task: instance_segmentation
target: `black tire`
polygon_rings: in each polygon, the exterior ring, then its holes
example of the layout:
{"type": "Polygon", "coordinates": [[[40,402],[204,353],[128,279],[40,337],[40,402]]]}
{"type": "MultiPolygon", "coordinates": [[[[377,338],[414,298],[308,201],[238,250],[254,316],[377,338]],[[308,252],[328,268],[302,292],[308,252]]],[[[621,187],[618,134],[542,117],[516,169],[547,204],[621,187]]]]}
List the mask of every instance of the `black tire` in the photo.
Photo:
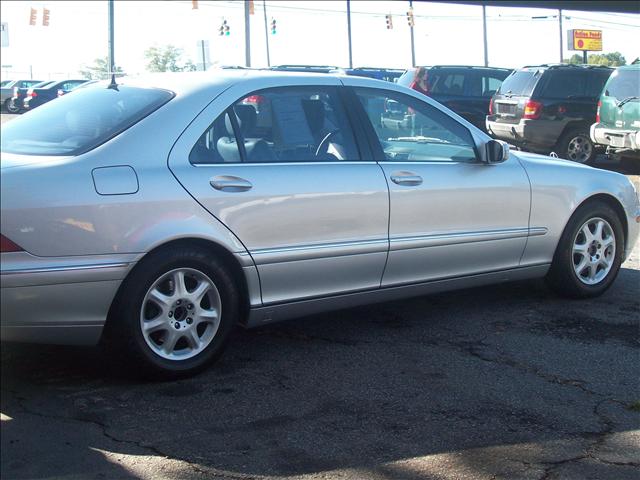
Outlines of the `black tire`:
{"type": "Polygon", "coordinates": [[[226,346],[229,335],[238,319],[240,308],[239,290],[225,267],[215,256],[205,249],[193,246],[181,246],[164,249],[150,254],[141,261],[124,281],[111,309],[103,337],[102,343],[109,355],[113,355],[115,360],[120,363],[124,361],[123,366],[129,374],[154,379],[172,379],[186,377],[199,372],[219,358],[226,346]],[[143,334],[140,317],[144,299],[154,282],[168,272],[184,268],[194,270],[206,275],[213,283],[219,294],[221,305],[221,313],[218,327],[206,348],[193,357],[179,360],[170,360],[162,357],[152,350],[143,334]]]}
{"type": "Polygon", "coordinates": [[[577,129],[571,129],[563,134],[558,141],[556,152],[560,158],[561,158],[584,164],[590,164],[596,158],[596,148],[591,139],[587,130],[577,129]]]}
{"type": "Polygon", "coordinates": [[[15,102],[11,99],[8,99],[5,103],[5,107],[7,112],[12,114],[16,114],[20,113],[21,110],[19,106],[16,106],[15,102]]]}
{"type": "Polygon", "coordinates": [[[573,298],[586,298],[598,296],[605,292],[611,285],[617,276],[623,259],[625,240],[621,221],[617,213],[608,205],[601,201],[589,201],[579,207],[570,219],[562,235],[556,250],[550,270],[546,278],[548,285],[555,291],[561,295],[573,298]],[[595,284],[586,284],[575,271],[574,262],[579,263],[580,254],[573,254],[573,246],[581,229],[591,219],[604,219],[609,225],[615,240],[615,251],[612,255],[612,266],[606,275],[595,284]]]}

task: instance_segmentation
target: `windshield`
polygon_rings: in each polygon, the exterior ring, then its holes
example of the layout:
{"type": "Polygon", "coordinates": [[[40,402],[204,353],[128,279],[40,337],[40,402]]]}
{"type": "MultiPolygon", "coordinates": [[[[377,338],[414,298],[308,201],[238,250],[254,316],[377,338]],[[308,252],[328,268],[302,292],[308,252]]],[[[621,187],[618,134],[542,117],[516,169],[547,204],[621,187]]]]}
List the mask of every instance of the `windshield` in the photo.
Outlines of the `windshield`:
{"type": "Polygon", "coordinates": [[[516,71],[506,78],[498,90],[498,92],[504,95],[525,96],[530,96],[540,75],[539,70],[521,70],[516,71]]]}
{"type": "Polygon", "coordinates": [[[640,69],[616,70],[611,76],[606,86],[604,96],[613,97],[617,100],[621,101],[631,97],[636,97],[640,96],[640,69]]]}
{"type": "Polygon", "coordinates": [[[118,86],[118,90],[105,88],[104,84],[97,84],[84,89],[79,89],[72,95],[66,95],[4,125],[1,140],[1,152],[28,155],[78,155],[94,148],[128,128],[173,98],[173,93],[165,90],[148,88],[131,87],[124,85],[118,86]]]}

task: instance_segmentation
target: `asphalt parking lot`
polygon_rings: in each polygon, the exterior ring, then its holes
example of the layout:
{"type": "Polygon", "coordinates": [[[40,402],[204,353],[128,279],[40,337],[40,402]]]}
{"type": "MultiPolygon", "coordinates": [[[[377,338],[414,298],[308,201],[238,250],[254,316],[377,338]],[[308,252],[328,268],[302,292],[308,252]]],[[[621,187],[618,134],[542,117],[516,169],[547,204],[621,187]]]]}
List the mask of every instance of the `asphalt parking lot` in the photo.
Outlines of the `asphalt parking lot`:
{"type": "MultiPolygon", "coordinates": [[[[640,243],[636,246],[612,288],[600,298],[574,302],[554,296],[541,281],[515,283],[435,295],[319,315],[249,331],[236,330],[226,354],[215,366],[195,378],[167,383],[140,383],[121,371],[97,349],[27,345],[3,345],[1,355],[1,431],[0,476],[4,479],[207,479],[299,478],[310,479],[638,479],[640,457],[640,243]]],[[[619,170],[619,165],[600,158],[597,166],[619,170]]]]}

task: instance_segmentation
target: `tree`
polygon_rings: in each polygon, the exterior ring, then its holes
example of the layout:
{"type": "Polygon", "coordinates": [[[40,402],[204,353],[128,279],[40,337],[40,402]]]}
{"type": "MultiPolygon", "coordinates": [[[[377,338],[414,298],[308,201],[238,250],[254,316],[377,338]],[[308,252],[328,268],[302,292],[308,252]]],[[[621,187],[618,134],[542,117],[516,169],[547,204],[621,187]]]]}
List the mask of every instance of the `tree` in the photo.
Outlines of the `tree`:
{"type": "MultiPolygon", "coordinates": [[[[95,59],[92,65],[84,65],[79,71],[81,75],[88,79],[93,80],[98,80],[107,79],[111,76],[109,72],[108,63],[109,65],[108,57],[103,57],[95,59]]],[[[124,74],[121,68],[116,66],[115,69],[116,76],[121,76],[124,74]]]]}
{"type": "MultiPolygon", "coordinates": [[[[616,66],[626,65],[626,60],[620,52],[610,52],[612,53],[600,54],[592,54],[588,55],[588,64],[617,67],[616,66]]],[[[576,64],[583,64],[583,58],[582,54],[574,54],[569,59],[565,59],[563,63],[576,64]]]]}
{"type": "Polygon", "coordinates": [[[600,54],[593,54],[589,55],[588,59],[588,63],[591,64],[609,66],[617,67],[618,66],[626,65],[626,60],[620,52],[610,52],[612,53],[600,54]]]}
{"type": "Polygon", "coordinates": [[[163,47],[153,46],[147,49],[144,54],[147,61],[147,70],[154,72],[166,72],[195,71],[196,67],[190,60],[182,61],[183,54],[183,50],[172,45],[167,45],[163,47]]]}

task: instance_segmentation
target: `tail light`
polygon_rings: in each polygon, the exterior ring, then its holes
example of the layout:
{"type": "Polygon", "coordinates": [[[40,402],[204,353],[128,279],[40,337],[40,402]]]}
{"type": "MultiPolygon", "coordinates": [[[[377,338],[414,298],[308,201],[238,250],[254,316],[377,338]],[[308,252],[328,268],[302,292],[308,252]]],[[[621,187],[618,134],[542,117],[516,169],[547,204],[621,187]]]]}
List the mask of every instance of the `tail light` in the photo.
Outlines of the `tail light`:
{"type": "Polygon", "coordinates": [[[265,101],[265,97],[261,95],[251,95],[247,97],[246,97],[243,103],[248,103],[258,105],[264,102],[265,101]]]}
{"type": "Polygon", "coordinates": [[[492,97],[489,104],[489,115],[493,115],[494,111],[494,98],[492,97]]]}
{"type": "Polygon", "coordinates": [[[525,105],[523,119],[537,119],[541,116],[542,110],[543,105],[539,102],[534,101],[532,100],[528,100],[525,105]]]}
{"type": "Polygon", "coordinates": [[[38,96],[38,94],[34,91],[27,91],[27,97],[29,97],[34,98],[38,96]]]}
{"type": "Polygon", "coordinates": [[[57,97],[60,97],[64,95],[64,91],[62,89],[58,89],[57,92],[57,97]]]}
{"type": "Polygon", "coordinates": [[[16,252],[25,251],[15,243],[4,236],[0,234],[0,253],[16,252]]]}
{"type": "Polygon", "coordinates": [[[602,104],[602,102],[600,101],[598,101],[597,106],[596,119],[596,123],[600,123],[601,119],[600,116],[600,112],[602,104]]]}

